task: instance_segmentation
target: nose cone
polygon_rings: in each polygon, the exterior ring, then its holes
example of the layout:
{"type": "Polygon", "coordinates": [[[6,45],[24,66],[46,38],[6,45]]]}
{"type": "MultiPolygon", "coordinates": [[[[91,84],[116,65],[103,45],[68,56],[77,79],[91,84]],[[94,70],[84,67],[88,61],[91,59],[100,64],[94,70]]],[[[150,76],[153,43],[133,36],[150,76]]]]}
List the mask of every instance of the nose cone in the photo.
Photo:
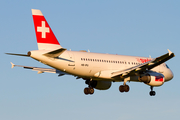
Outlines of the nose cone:
{"type": "Polygon", "coordinates": [[[165,77],[166,82],[167,81],[171,80],[174,76],[173,73],[170,69],[167,69],[165,77]]]}

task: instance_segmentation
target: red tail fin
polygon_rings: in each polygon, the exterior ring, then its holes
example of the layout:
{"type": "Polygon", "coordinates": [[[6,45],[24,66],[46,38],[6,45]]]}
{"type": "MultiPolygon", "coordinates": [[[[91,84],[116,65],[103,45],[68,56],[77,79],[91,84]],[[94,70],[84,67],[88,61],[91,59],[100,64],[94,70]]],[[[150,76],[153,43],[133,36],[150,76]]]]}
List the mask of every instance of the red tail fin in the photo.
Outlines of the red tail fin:
{"type": "Polygon", "coordinates": [[[49,49],[51,50],[53,49],[57,49],[62,48],[59,43],[50,27],[45,18],[40,10],[32,9],[32,13],[34,24],[35,30],[38,46],[38,47],[40,50],[47,49],[45,50],[49,49]]]}

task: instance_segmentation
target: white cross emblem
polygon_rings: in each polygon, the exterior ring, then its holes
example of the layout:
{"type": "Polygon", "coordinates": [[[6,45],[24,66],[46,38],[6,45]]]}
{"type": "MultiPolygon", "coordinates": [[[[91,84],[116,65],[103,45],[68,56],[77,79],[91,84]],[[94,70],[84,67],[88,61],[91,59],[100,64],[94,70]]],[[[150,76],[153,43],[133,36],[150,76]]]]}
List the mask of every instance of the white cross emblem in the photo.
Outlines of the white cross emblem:
{"type": "Polygon", "coordinates": [[[41,32],[42,34],[42,36],[40,37],[45,38],[46,38],[46,33],[49,33],[50,31],[48,27],[45,27],[45,21],[42,21],[41,25],[42,23],[42,26],[41,27],[37,27],[37,32],[41,32]]]}

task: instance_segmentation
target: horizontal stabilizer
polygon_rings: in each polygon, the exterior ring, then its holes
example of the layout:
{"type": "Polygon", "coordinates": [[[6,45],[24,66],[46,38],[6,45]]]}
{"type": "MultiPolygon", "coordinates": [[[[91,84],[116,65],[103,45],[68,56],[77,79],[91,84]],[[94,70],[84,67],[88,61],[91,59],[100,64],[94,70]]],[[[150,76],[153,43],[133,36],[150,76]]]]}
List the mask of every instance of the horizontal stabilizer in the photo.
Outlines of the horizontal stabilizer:
{"type": "Polygon", "coordinates": [[[55,73],[60,75],[58,76],[66,75],[70,75],[66,73],[56,69],[47,68],[35,67],[28,66],[16,65],[11,62],[12,68],[17,67],[21,67],[26,69],[30,69],[34,71],[37,71],[38,74],[45,73],[43,72],[51,73],[55,73]]]}
{"type": "Polygon", "coordinates": [[[48,57],[54,57],[52,58],[60,56],[66,49],[65,48],[61,48],[56,50],[43,54],[44,55],[48,57]]]}
{"type": "Polygon", "coordinates": [[[13,55],[20,56],[31,57],[29,55],[25,54],[18,54],[10,53],[6,53],[4,54],[13,55]]]}

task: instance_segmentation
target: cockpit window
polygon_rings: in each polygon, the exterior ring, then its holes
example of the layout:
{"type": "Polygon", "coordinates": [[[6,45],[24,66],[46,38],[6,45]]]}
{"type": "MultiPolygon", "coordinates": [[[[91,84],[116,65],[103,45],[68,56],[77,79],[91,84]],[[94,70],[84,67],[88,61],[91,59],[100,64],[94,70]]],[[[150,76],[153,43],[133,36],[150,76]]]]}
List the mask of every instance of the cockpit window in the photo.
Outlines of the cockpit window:
{"type": "Polygon", "coordinates": [[[169,68],[167,64],[166,63],[166,67],[169,68]]]}

